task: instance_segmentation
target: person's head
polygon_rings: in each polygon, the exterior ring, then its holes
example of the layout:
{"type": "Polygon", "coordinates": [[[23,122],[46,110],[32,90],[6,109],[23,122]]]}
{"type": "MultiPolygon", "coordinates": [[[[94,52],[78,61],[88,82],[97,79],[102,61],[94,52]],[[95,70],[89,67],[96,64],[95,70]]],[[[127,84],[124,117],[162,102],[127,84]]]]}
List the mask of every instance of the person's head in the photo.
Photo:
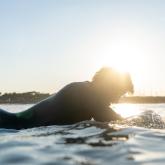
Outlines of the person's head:
{"type": "Polygon", "coordinates": [[[130,92],[131,93],[133,93],[134,92],[133,85],[131,78],[129,74],[130,73],[121,73],[112,68],[107,67],[103,67],[105,68],[101,68],[98,72],[97,71],[93,77],[92,82],[93,86],[94,84],[95,90],[96,90],[100,93],[104,100],[105,99],[110,101],[108,102],[114,102],[116,101],[123,95],[130,92]]]}

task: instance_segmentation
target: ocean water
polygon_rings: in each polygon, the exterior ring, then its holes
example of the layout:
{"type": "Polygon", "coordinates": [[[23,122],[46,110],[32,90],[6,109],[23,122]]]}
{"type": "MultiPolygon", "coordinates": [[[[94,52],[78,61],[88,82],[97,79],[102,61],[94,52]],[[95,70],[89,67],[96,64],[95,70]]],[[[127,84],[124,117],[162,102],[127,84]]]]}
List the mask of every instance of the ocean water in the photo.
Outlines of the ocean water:
{"type": "MultiPolygon", "coordinates": [[[[131,165],[142,164],[146,165],[159,164],[165,165],[165,104],[117,104],[111,106],[126,119],[121,122],[104,123],[93,121],[84,121],[73,125],[59,126],[52,126],[35,128],[22,130],[0,129],[0,165],[16,164],[25,165],[92,165],[131,165]]],[[[33,105],[0,105],[0,108],[6,109],[11,112],[19,112],[33,105]]]]}

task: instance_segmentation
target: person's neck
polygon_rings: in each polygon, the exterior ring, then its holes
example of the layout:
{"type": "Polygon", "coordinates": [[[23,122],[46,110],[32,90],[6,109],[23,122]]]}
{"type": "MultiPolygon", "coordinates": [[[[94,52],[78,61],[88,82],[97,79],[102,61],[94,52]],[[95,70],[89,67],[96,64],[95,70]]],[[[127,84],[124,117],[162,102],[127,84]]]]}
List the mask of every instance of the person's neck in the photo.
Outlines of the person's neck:
{"type": "Polygon", "coordinates": [[[93,94],[94,98],[96,98],[98,102],[102,103],[101,104],[109,106],[110,104],[110,100],[104,92],[103,90],[103,86],[102,88],[101,85],[93,83],[94,82],[90,82],[91,84],[91,90],[93,94]]]}

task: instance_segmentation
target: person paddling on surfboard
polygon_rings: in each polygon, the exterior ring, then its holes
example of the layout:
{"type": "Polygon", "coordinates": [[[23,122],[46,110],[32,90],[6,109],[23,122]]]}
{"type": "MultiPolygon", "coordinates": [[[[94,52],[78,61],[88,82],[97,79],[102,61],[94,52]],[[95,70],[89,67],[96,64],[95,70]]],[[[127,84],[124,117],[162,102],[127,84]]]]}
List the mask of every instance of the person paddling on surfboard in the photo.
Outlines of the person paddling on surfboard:
{"type": "Polygon", "coordinates": [[[110,108],[110,104],[118,101],[121,96],[129,92],[133,93],[133,84],[130,75],[127,73],[121,73],[112,68],[104,67],[99,70],[94,76],[91,81],[79,82],[74,82],[67,85],[63,88],[57,93],[40,102],[28,109],[24,111],[17,113],[10,113],[5,111],[1,109],[0,112],[0,128],[19,129],[30,128],[34,127],[54,125],[61,125],[72,124],[86,120],[91,120],[92,118],[97,121],[106,122],[120,120],[123,118],[115,112],[110,108]]]}

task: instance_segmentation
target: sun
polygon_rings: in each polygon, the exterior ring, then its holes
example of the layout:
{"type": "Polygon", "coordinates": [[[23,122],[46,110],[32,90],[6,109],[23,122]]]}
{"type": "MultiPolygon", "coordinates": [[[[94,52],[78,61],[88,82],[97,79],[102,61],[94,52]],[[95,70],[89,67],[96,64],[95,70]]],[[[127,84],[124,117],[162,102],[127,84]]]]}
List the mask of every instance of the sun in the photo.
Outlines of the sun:
{"type": "Polygon", "coordinates": [[[130,55],[132,54],[126,54],[128,53],[124,54],[121,50],[121,52],[115,53],[114,52],[112,56],[111,52],[108,56],[108,54],[101,57],[100,60],[99,60],[95,63],[97,67],[97,69],[95,70],[97,70],[102,67],[111,67],[118,71],[122,73],[126,73],[127,71],[131,76],[133,80],[138,74],[139,70],[139,68],[136,63],[132,58],[134,58],[130,55]]]}
{"type": "Polygon", "coordinates": [[[120,71],[121,72],[126,72],[130,73],[132,80],[136,85],[137,88],[138,86],[138,89],[141,89],[141,73],[145,73],[144,72],[146,69],[146,65],[147,61],[144,57],[146,56],[144,55],[145,51],[138,45],[140,45],[139,43],[131,42],[131,40],[126,40],[123,38],[124,39],[120,39],[119,42],[115,41],[112,43],[104,43],[104,46],[100,47],[98,52],[96,52],[94,63],[96,70],[101,67],[112,67],[115,69],[120,71]]]}
{"type": "Polygon", "coordinates": [[[121,71],[123,71],[136,72],[138,68],[139,64],[142,64],[141,58],[142,56],[144,61],[144,51],[142,47],[141,48],[140,43],[134,41],[131,37],[127,36],[127,37],[121,34],[119,38],[117,38],[110,42],[105,42],[101,43],[104,45],[99,45],[99,48],[98,46],[97,51],[95,57],[95,63],[98,65],[104,65],[113,67],[121,71]]]}

